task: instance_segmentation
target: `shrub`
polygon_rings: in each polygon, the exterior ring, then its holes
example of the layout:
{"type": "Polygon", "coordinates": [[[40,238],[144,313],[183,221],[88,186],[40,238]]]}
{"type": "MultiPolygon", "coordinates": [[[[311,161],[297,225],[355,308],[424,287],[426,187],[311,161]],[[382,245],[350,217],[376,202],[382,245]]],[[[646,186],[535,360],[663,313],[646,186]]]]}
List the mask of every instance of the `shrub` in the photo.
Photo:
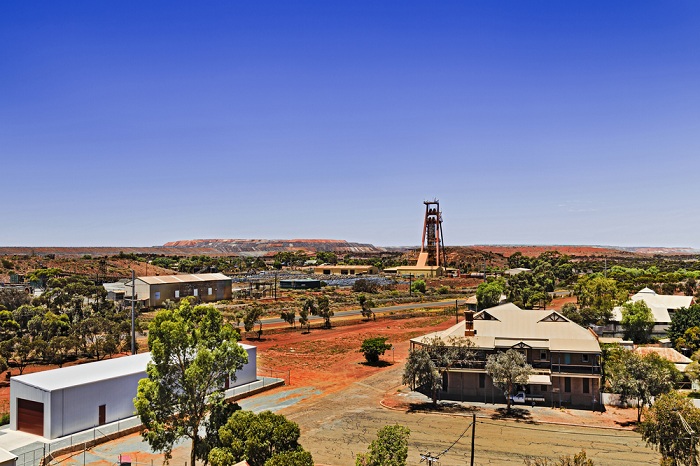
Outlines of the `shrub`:
{"type": "Polygon", "coordinates": [[[411,291],[414,292],[425,293],[426,289],[426,285],[424,280],[417,280],[412,283],[411,287],[411,291]]]}
{"type": "Polygon", "coordinates": [[[379,357],[384,354],[387,350],[391,349],[392,345],[386,343],[387,337],[366,338],[363,342],[360,350],[364,355],[368,363],[373,364],[377,363],[379,361],[379,357]]]}
{"type": "Polygon", "coordinates": [[[354,282],[352,287],[353,291],[357,292],[366,293],[376,293],[379,287],[378,284],[370,280],[364,279],[359,279],[354,282]]]}

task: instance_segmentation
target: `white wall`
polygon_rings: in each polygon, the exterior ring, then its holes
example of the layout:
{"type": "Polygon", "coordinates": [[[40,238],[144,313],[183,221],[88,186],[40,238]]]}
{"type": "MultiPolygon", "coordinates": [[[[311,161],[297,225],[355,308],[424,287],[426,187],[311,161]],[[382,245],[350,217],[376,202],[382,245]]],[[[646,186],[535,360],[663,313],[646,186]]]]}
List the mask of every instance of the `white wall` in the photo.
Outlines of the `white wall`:
{"type": "Polygon", "coordinates": [[[229,387],[232,388],[256,381],[257,379],[257,371],[256,354],[257,348],[249,345],[243,345],[248,355],[248,363],[235,373],[236,381],[231,380],[229,387]]]}
{"type": "Polygon", "coordinates": [[[50,393],[23,383],[11,377],[10,384],[10,429],[17,430],[17,398],[44,403],[44,438],[49,434],[51,404],[51,400],[50,393]]]}
{"type": "Polygon", "coordinates": [[[106,423],[110,423],[115,421],[133,416],[135,412],[133,400],[137,392],[138,381],[148,375],[143,372],[64,389],[52,392],[52,427],[49,438],[57,438],[97,426],[99,421],[99,405],[105,405],[106,423]]]}

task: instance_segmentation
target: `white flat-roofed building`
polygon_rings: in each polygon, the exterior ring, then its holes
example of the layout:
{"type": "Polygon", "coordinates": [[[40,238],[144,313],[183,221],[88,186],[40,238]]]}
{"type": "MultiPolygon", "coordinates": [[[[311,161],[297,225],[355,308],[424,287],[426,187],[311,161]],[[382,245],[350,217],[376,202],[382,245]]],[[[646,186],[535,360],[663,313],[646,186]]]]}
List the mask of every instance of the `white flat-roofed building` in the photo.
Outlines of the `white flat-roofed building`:
{"type": "MultiPolygon", "coordinates": [[[[151,359],[150,352],[12,377],[10,383],[10,429],[23,431],[51,439],[58,438],[98,426],[134,416],[135,410],[133,401],[136,396],[139,379],[147,378],[146,369],[151,359]]],[[[253,382],[257,379],[256,360],[256,346],[240,344],[247,352],[249,362],[235,374],[236,380],[229,383],[230,388],[253,382]]]]}

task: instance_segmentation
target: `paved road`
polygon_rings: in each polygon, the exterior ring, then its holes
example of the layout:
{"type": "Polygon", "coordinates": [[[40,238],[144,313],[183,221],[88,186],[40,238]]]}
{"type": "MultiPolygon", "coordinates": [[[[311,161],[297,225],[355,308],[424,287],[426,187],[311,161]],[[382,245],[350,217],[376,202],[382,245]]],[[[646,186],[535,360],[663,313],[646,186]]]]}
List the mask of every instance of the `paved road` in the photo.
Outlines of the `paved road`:
{"type": "MultiPolygon", "coordinates": [[[[455,307],[455,300],[451,300],[449,301],[424,302],[404,304],[377,308],[372,309],[376,314],[380,314],[390,312],[403,311],[416,309],[439,308],[455,307]]],[[[340,317],[360,315],[361,313],[361,309],[353,309],[351,310],[335,312],[334,317],[340,317]]],[[[272,324],[285,323],[281,318],[266,318],[262,320],[263,325],[272,324]]],[[[323,320],[320,316],[309,316],[309,321],[319,321],[323,320]]],[[[463,299],[457,300],[459,306],[463,305],[467,302],[463,299]]]]}

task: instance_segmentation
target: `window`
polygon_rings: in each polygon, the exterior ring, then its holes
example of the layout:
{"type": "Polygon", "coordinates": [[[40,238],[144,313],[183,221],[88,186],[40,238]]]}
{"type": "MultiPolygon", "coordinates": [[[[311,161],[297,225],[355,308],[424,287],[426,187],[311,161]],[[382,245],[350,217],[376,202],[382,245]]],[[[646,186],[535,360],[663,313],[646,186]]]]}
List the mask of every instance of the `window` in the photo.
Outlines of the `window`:
{"type": "Polygon", "coordinates": [[[155,299],[158,300],[160,299],[160,292],[155,292],[155,299]]]}
{"type": "Polygon", "coordinates": [[[545,350],[541,350],[540,353],[540,360],[547,360],[547,351],[545,350]]]}
{"type": "Polygon", "coordinates": [[[589,355],[587,354],[582,354],[582,362],[587,363],[589,362],[589,355]]]}
{"type": "Polygon", "coordinates": [[[180,292],[179,290],[175,290],[175,298],[179,298],[180,296],[180,292]]]}
{"type": "Polygon", "coordinates": [[[485,388],[485,375],[487,374],[480,373],[479,376],[479,388],[485,388]]]}
{"type": "Polygon", "coordinates": [[[212,288],[208,288],[208,295],[212,295],[212,288]]]}
{"type": "Polygon", "coordinates": [[[195,288],[193,291],[193,294],[196,298],[199,294],[199,290],[195,288]]]}
{"type": "Polygon", "coordinates": [[[570,393],[571,391],[571,378],[569,377],[565,377],[564,382],[565,380],[565,392],[570,393]]]}
{"type": "Polygon", "coordinates": [[[583,393],[589,393],[590,389],[589,383],[590,383],[589,379],[583,379],[583,393]]]}
{"type": "Polygon", "coordinates": [[[546,385],[541,385],[540,390],[542,392],[546,392],[548,390],[548,386],[546,385]]]}
{"type": "Polygon", "coordinates": [[[564,356],[564,363],[568,365],[569,364],[571,364],[571,354],[567,353],[565,353],[564,356]]]}

